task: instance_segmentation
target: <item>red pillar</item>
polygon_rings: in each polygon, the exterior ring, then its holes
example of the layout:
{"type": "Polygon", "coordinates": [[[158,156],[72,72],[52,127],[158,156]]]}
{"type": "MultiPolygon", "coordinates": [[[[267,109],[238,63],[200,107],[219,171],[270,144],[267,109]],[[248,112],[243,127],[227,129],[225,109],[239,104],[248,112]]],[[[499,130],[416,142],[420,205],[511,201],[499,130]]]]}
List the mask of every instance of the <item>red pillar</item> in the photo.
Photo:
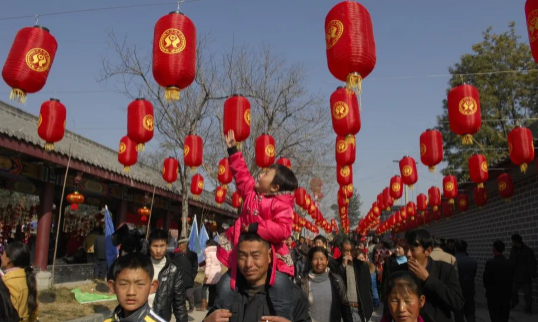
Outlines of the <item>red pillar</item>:
{"type": "Polygon", "coordinates": [[[169,231],[171,226],[171,222],[174,216],[173,212],[172,211],[168,211],[165,216],[164,219],[163,226],[163,230],[165,231],[169,231]]]}
{"type": "Polygon", "coordinates": [[[116,216],[116,228],[119,227],[120,224],[126,222],[126,218],[128,209],[128,203],[126,200],[122,200],[120,205],[118,213],[116,216]]]}
{"type": "Polygon", "coordinates": [[[38,222],[34,261],[34,266],[39,268],[43,271],[47,271],[48,257],[48,253],[53,213],[53,202],[55,185],[52,183],[44,183],[40,195],[40,203],[38,215],[38,222]]]}

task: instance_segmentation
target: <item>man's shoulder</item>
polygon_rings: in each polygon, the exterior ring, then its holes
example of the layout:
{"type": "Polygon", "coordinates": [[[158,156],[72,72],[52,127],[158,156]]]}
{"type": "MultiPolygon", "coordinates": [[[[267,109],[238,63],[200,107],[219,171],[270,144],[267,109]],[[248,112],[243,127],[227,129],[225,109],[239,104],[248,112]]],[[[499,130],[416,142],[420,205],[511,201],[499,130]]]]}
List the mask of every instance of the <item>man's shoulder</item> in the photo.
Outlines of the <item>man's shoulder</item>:
{"type": "Polygon", "coordinates": [[[166,321],[150,309],[148,313],[144,319],[145,322],[168,322],[166,321]]]}

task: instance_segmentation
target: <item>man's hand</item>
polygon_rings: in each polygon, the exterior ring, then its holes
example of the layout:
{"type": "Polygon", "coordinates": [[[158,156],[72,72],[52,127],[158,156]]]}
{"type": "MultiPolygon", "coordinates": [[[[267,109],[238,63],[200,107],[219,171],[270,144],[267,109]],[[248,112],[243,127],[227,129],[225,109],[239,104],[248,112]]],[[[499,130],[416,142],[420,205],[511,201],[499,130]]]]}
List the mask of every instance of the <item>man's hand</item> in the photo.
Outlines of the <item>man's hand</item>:
{"type": "Polygon", "coordinates": [[[343,258],[343,266],[345,267],[349,264],[353,262],[353,259],[351,255],[345,255],[343,258]]]}
{"type": "Polygon", "coordinates": [[[235,147],[237,143],[235,139],[235,135],[233,130],[229,130],[227,134],[226,136],[225,134],[225,139],[227,147],[230,148],[235,147]]]}
{"type": "Polygon", "coordinates": [[[422,281],[427,281],[425,280],[429,277],[429,273],[424,266],[420,265],[416,259],[412,258],[408,260],[408,265],[409,271],[419,279],[422,281]]]}
{"type": "Polygon", "coordinates": [[[203,320],[203,322],[228,322],[230,317],[233,315],[227,310],[225,309],[219,309],[210,314],[210,315],[203,320]]]}
{"type": "Polygon", "coordinates": [[[282,317],[274,316],[262,316],[260,322],[292,322],[282,317]]]}

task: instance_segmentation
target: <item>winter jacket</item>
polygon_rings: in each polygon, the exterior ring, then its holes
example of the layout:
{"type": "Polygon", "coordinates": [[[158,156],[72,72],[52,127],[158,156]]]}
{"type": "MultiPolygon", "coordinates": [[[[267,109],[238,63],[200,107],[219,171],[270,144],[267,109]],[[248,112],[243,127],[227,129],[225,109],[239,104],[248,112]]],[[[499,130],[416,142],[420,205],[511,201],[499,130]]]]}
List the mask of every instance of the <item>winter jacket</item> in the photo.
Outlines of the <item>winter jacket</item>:
{"type": "Polygon", "coordinates": [[[113,313],[113,316],[110,318],[105,320],[104,322],[162,322],[166,322],[152,310],[150,308],[147,302],[143,306],[136,311],[132,313],[129,317],[124,317],[124,311],[121,306],[117,306],[113,313]]]}
{"type": "Polygon", "coordinates": [[[456,256],[458,271],[458,275],[460,283],[460,286],[462,290],[462,294],[466,297],[471,297],[475,295],[475,279],[477,271],[477,263],[475,259],[471,257],[464,253],[457,252],[456,256]]]}
{"type": "Polygon", "coordinates": [[[483,277],[483,283],[486,290],[486,297],[490,303],[493,303],[506,301],[510,301],[512,292],[514,271],[515,271],[513,262],[502,255],[496,256],[486,262],[483,277]]]}
{"type": "MultiPolygon", "coordinates": [[[[394,321],[391,315],[389,314],[385,314],[380,321],[381,322],[392,322],[394,321]]],[[[424,322],[423,318],[419,315],[417,318],[417,322],[424,322]]]]}
{"type": "Polygon", "coordinates": [[[159,284],[153,304],[153,311],[165,320],[170,321],[173,312],[177,322],[188,322],[188,316],[185,304],[186,298],[182,272],[171,259],[168,255],[167,257],[165,266],[160,272],[158,278],[159,284]]]}
{"type": "MultiPolygon", "coordinates": [[[[373,300],[371,290],[371,279],[369,267],[366,263],[361,261],[356,258],[353,258],[353,264],[355,276],[356,284],[356,290],[360,306],[359,310],[361,310],[365,319],[364,321],[369,321],[372,315],[373,311],[373,300]]],[[[337,260],[337,274],[341,276],[345,284],[347,285],[347,278],[346,269],[343,265],[343,257],[337,260]]]]}
{"type": "Polygon", "coordinates": [[[3,276],[3,281],[10,294],[11,301],[20,318],[22,322],[32,322],[36,321],[37,317],[38,309],[33,312],[29,312],[28,302],[29,290],[27,284],[26,277],[26,273],[24,269],[17,269],[8,272],[3,276]]]}
{"type": "Polygon", "coordinates": [[[98,235],[95,240],[94,243],[94,252],[97,260],[107,260],[106,253],[105,235],[98,235]]]}
{"type": "Polygon", "coordinates": [[[204,251],[205,256],[206,260],[205,271],[205,284],[213,285],[217,284],[221,277],[221,267],[220,263],[217,258],[217,246],[208,246],[204,251]]]}
{"type": "Polygon", "coordinates": [[[183,278],[184,289],[193,288],[194,286],[194,281],[196,277],[198,269],[198,258],[197,254],[187,249],[185,253],[179,252],[175,253],[173,260],[174,264],[181,270],[183,278]]]}
{"type": "MultiPolygon", "coordinates": [[[[343,322],[353,322],[351,310],[347,297],[345,284],[341,277],[338,275],[329,271],[329,278],[331,285],[332,295],[332,299],[330,313],[331,318],[329,322],[340,322],[342,318],[343,322]]],[[[308,297],[309,291],[309,280],[308,276],[302,278],[301,284],[304,292],[308,297]]],[[[313,303],[316,305],[324,305],[324,303],[313,303]]]]}
{"type": "MultiPolygon", "coordinates": [[[[387,257],[383,265],[382,276],[381,280],[382,282],[381,293],[382,291],[383,301],[386,297],[386,294],[385,289],[388,281],[391,274],[398,270],[400,265],[397,261],[396,259],[396,255],[392,254],[391,256],[387,257]]],[[[388,308],[384,308],[384,312],[388,314],[388,308]]]]}
{"type": "Polygon", "coordinates": [[[520,248],[514,246],[511,250],[510,255],[510,259],[515,265],[515,269],[514,282],[523,283],[532,283],[532,278],[535,278],[537,276],[536,267],[536,258],[534,252],[527,245],[523,244],[520,248]]]}
{"type": "Polygon", "coordinates": [[[273,249],[273,267],[269,284],[274,285],[276,270],[294,277],[294,264],[288,249],[284,242],[291,234],[294,199],[294,192],[281,192],[269,195],[259,194],[255,189],[255,182],[248,170],[242,154],[235,148],[228,149],[230,168],[234,176],[236,188],[243,200],[242,213],[233,226],[218,237],[219,244],[217,252],[217,256],[220,262],[231,270],[231,278],[230,285],[231,289],[235,289],[237,274],[237,252],[235,248],[241,234],[247,226],[249,232],[256,233],[263,239],[269,242],[273,249]]]}
{"type": "Polygon", "coordinates": [[[457,263],[456,258],[452,255],[444,251],[439,247],[435,247],[431,252],[429,257],[432,259],[436,261],[441,261],[453,265],[457,268],[457,263]]]}

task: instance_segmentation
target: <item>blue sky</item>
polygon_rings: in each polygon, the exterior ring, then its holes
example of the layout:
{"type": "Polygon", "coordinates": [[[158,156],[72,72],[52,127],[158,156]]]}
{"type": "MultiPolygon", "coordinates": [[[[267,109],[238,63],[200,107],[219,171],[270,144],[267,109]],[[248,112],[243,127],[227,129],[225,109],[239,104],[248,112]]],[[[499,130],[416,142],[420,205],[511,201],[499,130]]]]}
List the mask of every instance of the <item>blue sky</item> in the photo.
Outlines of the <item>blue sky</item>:
{"type": "MultiPolygon", "coordinates": [[[[446,75],[448,67],[457,62],[460,56],[471,51],[472,44],[480,41],[482,32],[490,25],[495,32],[505,32],[510,21],[515,21],[518,33],[527,41],[523,0],[478,0],[426,1],[370,0],[361,2],[369,11],[372,17],[377,50],[377,67],[363,83],[362,109],[362,129],[357,138],[357,161],[354,167],[354,182],[363,199],[363,211],[367,211],[377,195],[389,182],[391,176],[399,173],[397,164],[392,162],[409,154],[419,161],[418,143],[421,132],[435,125],[436,115],[440,114],[449,76],[404,78],[403,76],[446,75]]],[[[51,97],[59,97],[68,109],[67,128],[116,150],[119,139],[126,133],[125,109],[129,102],[128,98],[114,92],[114,84],[98,83],[102,57],[111,54],[106,45],[107,31],[114,30],[119,37],[127,36],[129,41],[150,50],[156,20],[175,8],[174,4],[150,7],[80,13],[41,17],[38,23],[49,28],[60,44],[46,87],[39,93],[30,95],[24,110],[37,115],[41,103],[51,97]]],[[[232,43],[257,45],[268,42],[291,63],[302,62],[307,68],[309,89],[320,92],[328,99],[338,84],[327,69],[324,45],[324,20],[327,13],[338,1],[314,0],[201,0],[183,4],[182,9],[195,23],[199,34],[210,32],[215,40],[210,49],[217,52],[229,49],[232,43]]],[[[3,1],[0,18],[91,8],[153,3],[149,0],[96,0],[89,2],[66,0],[43,1],[29,0],[25,1],[3,1]]],[[[4,62],[16,32],[22,27],[34,25],[34,18],[0,20],[0,62],[4,62]]],[[[419,181],[410,196],[413,201],[417,193],[425,192],[431,185],[441,185],[441,174],[433,175],[419,162],[419,181]]],[[[0,100],[9,101],[9,89],[4,82],[0,82],[0,100]]],[[[148,148],[156,148],[155,144],[149,143],[148,148]]],[[[331,130],[326,135],[335,136],[331,130]]]]}

